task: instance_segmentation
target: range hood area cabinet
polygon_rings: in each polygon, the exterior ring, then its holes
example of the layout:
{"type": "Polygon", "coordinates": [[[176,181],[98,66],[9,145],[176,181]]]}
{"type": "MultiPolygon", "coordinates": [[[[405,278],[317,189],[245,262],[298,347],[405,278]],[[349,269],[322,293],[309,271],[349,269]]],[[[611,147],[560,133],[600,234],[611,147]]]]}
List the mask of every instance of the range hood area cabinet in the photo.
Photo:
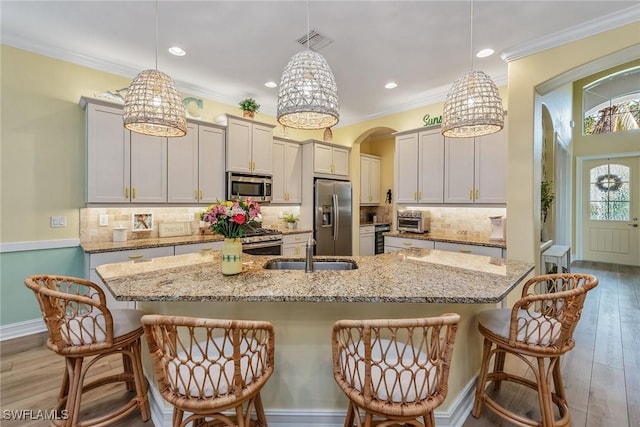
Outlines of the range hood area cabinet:
{"type": "Polygon", "coordinates": [[[224,172],[225,164],[225,127],[209,124],[187,123],[187,136],[168,139],[168,203],[204,203],[209,204],[225,199],[225,176],[224,172]]]}
{"type": "Polygon", "coordinates": [[[396,133],[396,143],[395,186],[396,202],[400,204],[410,204],[421,203],[438,204],[444,202],[444,138],[440,133],[440,126],[418,131],[411,131],[396,133]]]}
{"type": "Polygon", "coordinates": [[[252,120],[229,115],[225,115],[220,118],[218,122],[226,125],[226,138],[227,142],[226,157],[226,171],[232,172],[246,173],[264,175],[272,175],[272,153],[273,133],[274,125],[256,122],[252,120]]]}
{"type": "Polygon", "coordinates": [[[507,133],[506,122],[505,128],[497,133],[474,138],[445,138],[445,160],[444,203],[467,204],[506,204],[507,133]]]}
{"type": "Polygon", "coordinates": [[[272,197],[271,204],[286,204],[293,203],[298,204],[302,202],[302,147],[299,142],[279,137],[273,137],[272,155],[273,168],[272,181],[272,197]]]}
{"type": "Polygon", "coordinates": [[[361,154],[360,159],[360,205],[379,205],[381,201],[380,179],[381,165],[381,161],[380,157],[366,154],[361,154]]]}
{"type": "Polygon", "coordinates": [[[123,126],[122,109],[97,102],[88,102],[83,98],[80,103],[86,110],[87,148],[87,203],[167,203],[167,138],[143,135],[129,131],[123,126]]]}

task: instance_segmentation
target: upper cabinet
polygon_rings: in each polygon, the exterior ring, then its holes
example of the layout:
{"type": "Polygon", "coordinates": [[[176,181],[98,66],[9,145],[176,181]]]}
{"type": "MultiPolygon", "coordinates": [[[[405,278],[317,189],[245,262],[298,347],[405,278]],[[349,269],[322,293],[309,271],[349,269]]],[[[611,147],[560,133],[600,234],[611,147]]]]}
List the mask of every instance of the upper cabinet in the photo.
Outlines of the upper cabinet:
{"type": "Polygon", "coordinates": [[[226,170],[234,172],[259,174],[268,175],[272,175],[272,155],[273,129],[275,126],[233,116],[227,115],[225,116],[227,130],[226,170]]]}
{"type": "Polygon", "coordinates": [[[349,149],[341,146],[337,146],[318,142],[313,142],[313,159],[314,173],[317,174],[344,177],[348,177],[349,173],[349,149]]]}
{"type": "Polygon", "coordinates": [[[438,128],[396,135],[396,180],[396,202],[401,203],[443,203],[444,159],[444,140],[438,128]]]}
{"type": "Polygon", "coordinates": [[[281,203],[301,203],[302,199],[301,189],[302,175],[302,149],[299,143],[282,138],[274,137],[272,151],[273,172],[272,179],[272,204],[281,203]]]}
{"type": "Polygon", "coordinates": [[[500,132],[476,138],[445,138],[445,203],[454,203],[467,204],[471,203],[498,204],[506,204],[506,173],[507,151],[507,130],[505,121],[505,128],[500,132]]]}
{"type": "Polygon", "coordinates": [[[87,203],[159,203],[167,201],[167,139],[133,133],[124,128],[122,120],[122,109],[98,103],[86,103],[87,132],[87,203]]]}
{"type": "Polygon", "coordinates": [[[363,154],[360,158],[360,205],[379,205],[381,200],[380,195],[380,179],[381,161],[379,157],[370,155],[363,154]]]}
{"type": "Polygon", "coordinates": [[[210,124],[189,123],[186,137],[170,138],[168,142],[168,203],[213,203],[217,200],[223,200],[225,196],[224,168],[225,132],[223,127],[210,124]]]}

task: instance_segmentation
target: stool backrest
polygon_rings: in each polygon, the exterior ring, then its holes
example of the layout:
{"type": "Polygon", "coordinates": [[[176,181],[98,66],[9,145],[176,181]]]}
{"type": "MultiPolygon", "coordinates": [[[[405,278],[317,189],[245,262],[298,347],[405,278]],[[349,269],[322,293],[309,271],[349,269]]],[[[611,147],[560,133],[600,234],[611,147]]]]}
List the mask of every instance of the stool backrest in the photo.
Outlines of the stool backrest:
{"type": "Polygon", "coordinates": [[[209,319],[191,317],[152,315],[145,315],[141,319],[160,392],[168,402],[182,406],[190,406],[195,409],[206,407],[210,409],[224,406],[253,395],[258,392],[272,374],[274,367],[274,329],[271,323],[263,321],[209,319]],[[216,404],[212,405],[211,400],[216,400],[216,404]]]}
{"type": "Polygon", "coordinates": [[[521,298],[512,307],[509,335],[509,344],[517,348],[552,353],[563,353],[569,350],[574,346],[573,333],[580,318],[587,292],[597,286],[598,282],[597,278],[588,274],[563,273],[542,275],[531,278],[524,285],[521,298]]]}
{"type": "Polygon", "coordinates": [[[361,407],[387,414],[419,415],[430,411],[444,401],[448,388],[448,377],[457,328],[460,318],[459,314],[445,314],[440,317],[409,319],[340,320],[334,324],[332,335],[333,369],[335,380],[350,399],[361,407]]]}
{"type": "Polygon", "coordinates": [[[113,318],[106,305],[106,299],[104,293],[97,284],[84,279],[66,276],[44,275],[38,275],[25,278],[25,285],[34,292],[39,303],[43,317],[49,333],[49,347],[58,353],[67,355],[78,354],[110,347],[113,342],[113,318]]]}

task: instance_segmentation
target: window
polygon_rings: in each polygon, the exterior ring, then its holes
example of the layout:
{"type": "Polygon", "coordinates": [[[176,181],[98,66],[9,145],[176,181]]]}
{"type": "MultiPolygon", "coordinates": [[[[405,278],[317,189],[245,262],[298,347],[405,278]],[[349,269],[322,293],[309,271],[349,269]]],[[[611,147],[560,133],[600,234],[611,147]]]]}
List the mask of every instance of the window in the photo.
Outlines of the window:
{"type": "Polygon", "coordinates": [[[590,169],[590,220],[628,221],[630,216],[630,168],[626,166],[617,164],[606,164],[590,169]]]}
{"type": "Polygon", "coordinates": [[[588,135],[601,133],[618,132],[639,128],[640,120],[640,65],[607,76],[589,84],[583,88],[583,134],[588,135]]]}

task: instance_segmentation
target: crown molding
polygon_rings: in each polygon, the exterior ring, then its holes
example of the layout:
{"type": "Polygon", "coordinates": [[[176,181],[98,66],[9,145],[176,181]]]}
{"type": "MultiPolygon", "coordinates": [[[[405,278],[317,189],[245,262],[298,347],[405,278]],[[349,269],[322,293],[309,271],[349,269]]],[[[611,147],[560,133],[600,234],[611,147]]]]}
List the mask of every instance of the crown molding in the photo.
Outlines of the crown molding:
{"type": "Polygon", "coordinates": [[[536,39],[516,47],[505,50],[501,56],[504,61],[509,62],[549,49],[619,27],[636,22],[640,20],[640,4],[638,4],[618,12],[603,16],[583,24],[536,39]]]}

